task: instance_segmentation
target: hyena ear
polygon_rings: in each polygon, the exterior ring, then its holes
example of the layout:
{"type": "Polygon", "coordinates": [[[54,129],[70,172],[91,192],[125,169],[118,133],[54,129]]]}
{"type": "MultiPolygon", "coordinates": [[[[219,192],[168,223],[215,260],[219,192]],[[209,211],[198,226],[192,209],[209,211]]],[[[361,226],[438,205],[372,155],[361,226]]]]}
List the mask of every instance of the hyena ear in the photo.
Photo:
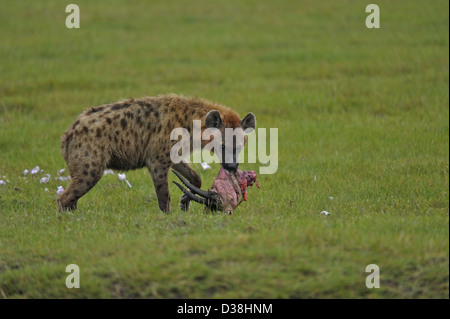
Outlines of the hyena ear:
{"type": "Polygon", "coordinates": [[[220,115],[219,111],[215,110],[211,110],[213,111],[208,112],[205,118],[205,124],[207,128],[220,128],[224,125],[220,115]]]}
{"type": "Polygon", "coordinates": [[[244,131],[246,134],[250,133],[254,131],[256,127],[256,118],[254,114],[250,112],[243,118],[241,122],[241,126],[244,131]]]}

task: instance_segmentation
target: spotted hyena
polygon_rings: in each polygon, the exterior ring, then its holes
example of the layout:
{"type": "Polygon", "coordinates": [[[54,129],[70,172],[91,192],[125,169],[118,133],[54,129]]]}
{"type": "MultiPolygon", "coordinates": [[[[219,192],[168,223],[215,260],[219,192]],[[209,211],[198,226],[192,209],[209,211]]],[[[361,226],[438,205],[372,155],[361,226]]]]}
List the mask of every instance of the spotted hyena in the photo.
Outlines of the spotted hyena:
{"type": "MultiPolygon", "coordinates": [[[[225,106],[197,98],[192,98],[170,94],[161,96],[127,100],[90,108],[84,111],[65,132],[62,137],[61,150],[71,175],[71,181],[67,188],[57,199],[58,206],[61,211],[76,209],[77,201],[93,187],[101,178],[106,168],[124,171],[146,167],[149,171],[156,191],[159,207],[163,211],[170,211],[170,199],[168,183],[168,175],[171,167],[177,171],[197,187],[201,187],[201,178],[186,161],[175,164],[171,161],[170,153],[172,146],[179,141],[170,139],[170,133],[175,128],[184,128],[189,132],[192,146],[193,120],[201,120],[201,129],[216,128],[223,132],[228,128],[254,129],[256,125],[255,116],[250,112],[241,120],[236,112],[225,106]]],[[[242,145],[225,148],[223,140],[218,152],[233,152],[233,161],[229,163],[222,161],[222,165],[229,170],[235,170],[238,164],[237,157],[242,145]]],[[[181,196],[181,209],[187,209],[190,201],[186,196],[181,196]]],[[[209,142],[202,140],[201,148],[209,142]]]]}

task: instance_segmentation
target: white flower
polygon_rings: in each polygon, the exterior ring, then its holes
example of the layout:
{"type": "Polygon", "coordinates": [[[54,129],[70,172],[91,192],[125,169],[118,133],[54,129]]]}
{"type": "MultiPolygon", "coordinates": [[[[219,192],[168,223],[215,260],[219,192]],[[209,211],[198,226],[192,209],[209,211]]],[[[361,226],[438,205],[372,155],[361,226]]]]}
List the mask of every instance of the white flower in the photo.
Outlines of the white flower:
{"type": "Polygon", "coordinates": [[[66,181],[66,180],[70,180],[72,178],[69,176],[58,176],[60,177],[55,177],[55,180],[66,181]]]}
{"type": "Polygon", "coordinates": [[[58,174],[62,174],[65,170],[65,168],[58,170],[58,174]]]}
{"type": "Polygon", "coordinates": [[[211,166],[205,162],[202,162],[201,165],[203,170],[211,169],[211,166]]]}
{"type": "Polygon", "coordinates": [[[37,166],[31,170],[31,174],[33,175],[38,173],[40,169],[39,166],[37,166]]]}
{"type": "Polygon", "coordinates": [[[114,175],[114,171],[110,169],[107,169],[106,171],[105,169],[103,174],[106,175],[114,175]]]}
{"type": "Polygon", "coordinates": [[[326,216],[330,215],[332,213],[325,211],[323,211],[319,214],[324,214],[326,216]]]}
{"type": "Polygon", "coordinates": [[[47,176],[41,178],[40,181],[41,185],[43,183],[48,183],[49,181],[50,176],[48,173],[47,176]]]}
{"type": "Polygon", "coordinates": [[[64,187],[62,186],[58,186],[57,189],[56,194],[60,195],[61,194],[64,192],[64,187]]]}
{"type": "Polygon", "coordinates": [[[329,197],[330,201],[331,200],[335,199],[333,197],[329,197]]]}
{"type": "Polygon", "coordinates": [[[47,192],[50,190],[47,188],[44,189],[46,193],[47,192]]]}
{"type": "Polygon", "coordinates": [[[0,185],[7,185],[5,184],[7,183],[2,180],[0,180],[0,185]]]}
{"type": "Polygon", "coordinates": [[[25,175],[27,175],[29,172],[28,168],[27,170],[26,168],[23,173],[25,175]]]}
{"type": "Polygon", "coordinates": [[[123,173],[124,174],[118,173],[118,176],[119,180],[124,181],[125,181],[130,188],[133,186],[128,182],[130,181],[126,180],[126,175],[123,173]]]}
{"type": "Polygon", "coordinates": [[[49,177],[45,176],[44,177],[43,176],[39,182],[42,184],[48,183],[48,178],[49,177]]]}

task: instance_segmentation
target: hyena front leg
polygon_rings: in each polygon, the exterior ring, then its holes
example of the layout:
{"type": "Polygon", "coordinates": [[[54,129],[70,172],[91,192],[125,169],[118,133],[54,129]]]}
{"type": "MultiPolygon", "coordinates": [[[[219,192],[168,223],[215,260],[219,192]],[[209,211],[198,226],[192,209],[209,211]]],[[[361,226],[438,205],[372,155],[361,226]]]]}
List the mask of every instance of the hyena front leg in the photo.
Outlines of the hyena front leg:
{"type": "MultiPolygon", "coordinates": [[[[196,171],[187,163],[179,162],[181,163],[175,164],[172,167],[183,176],[191,183],[195,186],[199,188],[201,188],[201,186],[202,182],[200,177],[196,171]]],[[[187,197],[184,193],[181,198],[180,203],[181,209],[187,211],[189,207],[190,201],[189,197],[187,197]]]]}
{"type": "Polygon", "coordinates": [[[170,212],[171,208],[170,207],[170,198],[168,181],[168,177],[170,165],[164,165],[160,163],[153,163],[147,162],[147,167],[151,175],[154,185],[157,196],[159,208],[164,212],[170,212]]]}

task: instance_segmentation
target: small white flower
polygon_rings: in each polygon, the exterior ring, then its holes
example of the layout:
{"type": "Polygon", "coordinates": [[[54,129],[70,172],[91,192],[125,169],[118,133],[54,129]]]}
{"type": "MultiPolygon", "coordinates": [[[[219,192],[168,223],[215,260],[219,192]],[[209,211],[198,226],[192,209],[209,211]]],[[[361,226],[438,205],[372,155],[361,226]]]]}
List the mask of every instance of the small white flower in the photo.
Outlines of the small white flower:
{"type": "Polygon", "coordinates": [[[333,197],[329,197],[330,201],[331,200],[335,199],[333,197]]]}
{"type": "Polygon", "coordinates": [[[70,180],[70,176],[58,176],[60,177],[55,177],[55,180],[66,181],[66,180],[70,180]]]}
{"type": "Polygon", "coordinates": [[[58,174],[62,174],[65,170],[65,168],[58,170],[58,174]]]}
{"type": "Polygon", "coordinates": [[[47,188],[44,189],[46,193],[47,192],[50,190],[47,188]]]}
{"type": "Polygon", "coordinates": [[[62,186],[58,186],[57,189],[56,194],[60,195],[61,194],[64,192],[64,187],[62,186]]]}
{"type": "Polygon", "coordinates": [[[105,169],[103,174],[106,175],[114,175],[114,171],[110,169],[107,169],[106,171],[105,169]]]}
{"type": "Polygon", "coordinates": [[[50,176],[51,175],[47,174],[49,176],[42,177],[40,180],[41,185],[43,183],[48,183],[49,181],[50,176]]]}
{"type": "Polygon", "coordinates": [[[33,175],[37,174],[40,170],[39,166],[37,166],[31,170],[31,174],[33,175]]]}
{"type": "Polygon", "coordinates": [[[50,179],[50,174],[45,174],[45,176],[40,179],[42,180],[38,181],[42,184],[48,183],[48,182],[50,179]]]}
{"type": "Polygon", "coordinates": [[[26,168],[23,173],[25,175],[27,175],[29,172],[28,168],[27,170],[26,168]]]}
{"type": "Polygon", "coordinates": [[[5,184],[7,183],[2,180],[0,180],[0,185],[7,185],[5,184]]]}
{"type": "Polygon", "coordinates": [[[211,166],[205,162],[202,162],[201,165],[203,170],[211,169],[211,166]]]}
{"type": "Polygon", "coordinates": [[[133,186],[128,182],[130,181],[126,180],[126,175],[123,173],[124,174],[118,173],[118,176],[119,180],[124,181],[125,181],[130,188],[133,186]]]}
{"type": "Polygon", "coordinates": [[[325,211],[323,211],[319,214],[324,214],[326,216],[330,215],[332,213],[325,211]]]}

